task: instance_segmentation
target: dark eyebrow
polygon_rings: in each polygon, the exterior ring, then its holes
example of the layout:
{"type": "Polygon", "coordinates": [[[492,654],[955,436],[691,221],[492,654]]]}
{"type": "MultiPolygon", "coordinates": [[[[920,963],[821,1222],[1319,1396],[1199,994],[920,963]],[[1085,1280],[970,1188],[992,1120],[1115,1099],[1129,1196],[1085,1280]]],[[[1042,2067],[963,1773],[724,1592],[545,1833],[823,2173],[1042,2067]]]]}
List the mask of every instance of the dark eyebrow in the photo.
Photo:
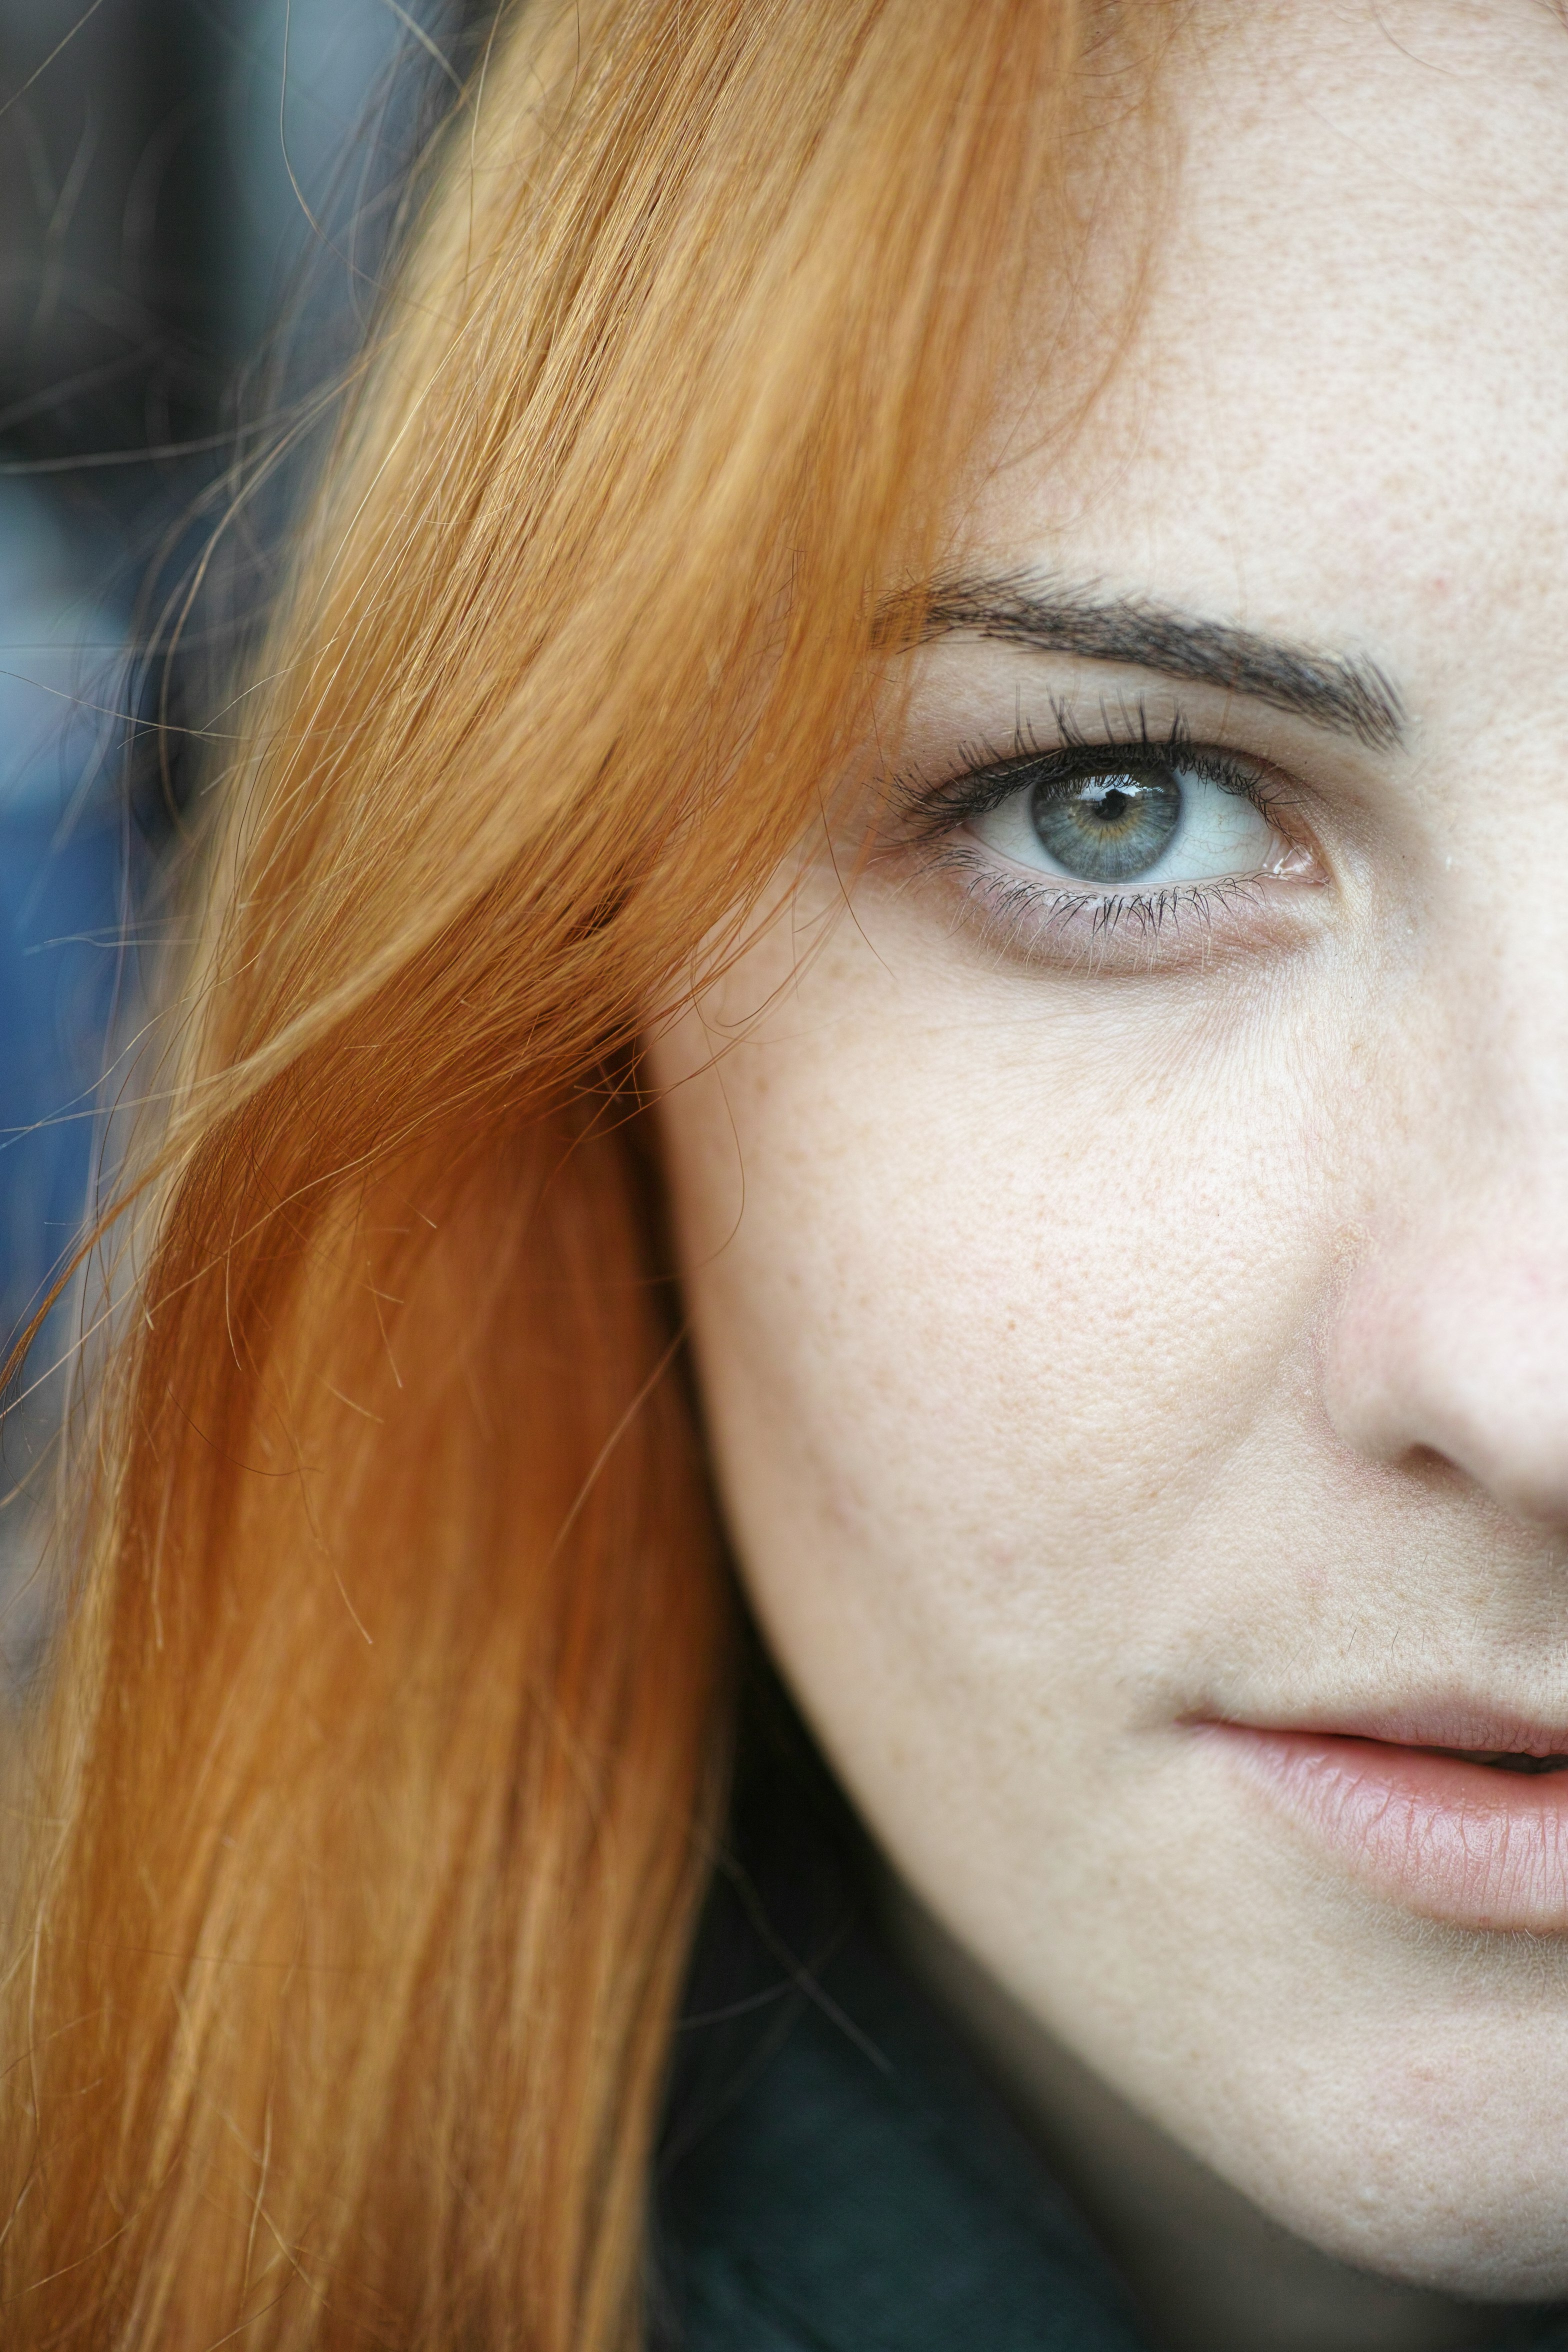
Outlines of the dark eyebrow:
{"type": "MultiPolygon", "coordinates": [[[[927,592],[918,621],[921,642],[958,633],[1089,660],[1131,667],[1235,692],[1384,750],[1401,741],[1405,716],[1398,689],[1375,663],[1364,657],[1313,652],[1224,623],[1191,616],[1141,598],[1102,598],[1094,590],[1016,577],[940,580],[927,592]]],[[[879,641],[889,642],[900,634],[900,616],[910,616],[915,601],[908,594],[889,600],[879,614],[879,641]]]]}

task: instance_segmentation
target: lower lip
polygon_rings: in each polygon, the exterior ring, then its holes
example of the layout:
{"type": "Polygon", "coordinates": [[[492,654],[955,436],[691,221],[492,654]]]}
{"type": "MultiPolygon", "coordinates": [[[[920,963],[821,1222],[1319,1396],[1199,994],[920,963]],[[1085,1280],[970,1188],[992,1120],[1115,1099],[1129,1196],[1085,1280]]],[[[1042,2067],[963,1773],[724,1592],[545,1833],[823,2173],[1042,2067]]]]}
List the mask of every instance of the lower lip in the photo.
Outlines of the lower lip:
{"type": "Polygon", "coordinates": [[[1384,1895],[1426,1916],[1471,1928],[1545,1933],[1568,1931],[1568,1771],[1524,1776],[1380,1740],[1215,1724],[1205,1726],[1277,1807],[1384,1895]]]}

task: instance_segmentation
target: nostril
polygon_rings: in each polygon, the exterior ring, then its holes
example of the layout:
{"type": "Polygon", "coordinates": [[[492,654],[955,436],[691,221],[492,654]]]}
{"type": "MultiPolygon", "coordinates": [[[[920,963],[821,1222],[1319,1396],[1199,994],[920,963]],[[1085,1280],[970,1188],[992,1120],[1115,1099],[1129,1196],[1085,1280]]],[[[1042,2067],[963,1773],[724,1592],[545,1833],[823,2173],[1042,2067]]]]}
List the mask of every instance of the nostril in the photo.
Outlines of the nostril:
{"type": "Polygon", "coordinates": [[[1467,1472],[1447,1454],[1435,1445],[1418,1441],[1409,1448],[1403,1465],[1424,1483],[1434,1487],[1456,1487],[1468,1486],[1474,1483],[1467,1472]]]}

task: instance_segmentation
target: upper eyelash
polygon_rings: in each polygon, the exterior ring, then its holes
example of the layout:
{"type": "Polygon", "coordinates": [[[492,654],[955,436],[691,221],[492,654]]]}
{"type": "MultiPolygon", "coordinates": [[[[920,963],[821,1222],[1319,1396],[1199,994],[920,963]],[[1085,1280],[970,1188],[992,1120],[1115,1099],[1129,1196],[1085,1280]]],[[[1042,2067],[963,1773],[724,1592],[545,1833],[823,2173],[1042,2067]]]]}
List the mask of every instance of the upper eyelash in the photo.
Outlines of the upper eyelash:
{"type": "Polygon", "coordinates": [[[1051,699],[1056,740],[1041,744],[1031,729],[1020,729],[1009,751],[981,744],[963,753],[964,766],[939,785],[910,774],[893,779],[891,796],[913,837],[929,841],[951,831],[965,819],[1002,804],[1033,778],[1059,762],[1061,772],[1069,772],[1073,754],[1128,752],[1177,759],[1271,816],[1288,804],[1288,797],[1258,764],[1218,747],[1196,742],[1184,716],[1178,711],[1161,730],[1152,730],[1143,702],[1116,709],[1101,705],[1100,734],[1087,733],[1066,703],[1051,699]]]}

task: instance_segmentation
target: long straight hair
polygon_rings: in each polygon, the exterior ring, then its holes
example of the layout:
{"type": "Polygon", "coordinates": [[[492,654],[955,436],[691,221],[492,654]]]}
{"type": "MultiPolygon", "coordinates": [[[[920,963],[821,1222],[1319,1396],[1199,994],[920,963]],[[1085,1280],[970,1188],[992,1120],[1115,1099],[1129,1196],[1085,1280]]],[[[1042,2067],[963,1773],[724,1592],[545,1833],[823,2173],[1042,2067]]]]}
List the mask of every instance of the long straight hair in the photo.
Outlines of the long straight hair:
{"type": "Polygon", "coordinates": [[[199,935],[169,992],[158,1142],[125,1216],[137,1276],[99,1393],[71,1598],[14,1798],[20,1894],[5,1985],[0,2341],[162,2352],[214,2347],[624,2352],[637,2341],[647,2178],[690,1927],[722,1811],[731,1695],[726,1574],[658,1241],[657,1186],[633,1109],[637,1034],[733,945],[748,909],[820,805],[864,721],[880,647],[877,601],[934,559],[952,488],[1010,348],[1028,258],[1067,234],[1066,164],[1086,43],[1074,0],[560,0],[502,27],[451,128],[266,651],[235,704],[192,898],[199,935]]]}

